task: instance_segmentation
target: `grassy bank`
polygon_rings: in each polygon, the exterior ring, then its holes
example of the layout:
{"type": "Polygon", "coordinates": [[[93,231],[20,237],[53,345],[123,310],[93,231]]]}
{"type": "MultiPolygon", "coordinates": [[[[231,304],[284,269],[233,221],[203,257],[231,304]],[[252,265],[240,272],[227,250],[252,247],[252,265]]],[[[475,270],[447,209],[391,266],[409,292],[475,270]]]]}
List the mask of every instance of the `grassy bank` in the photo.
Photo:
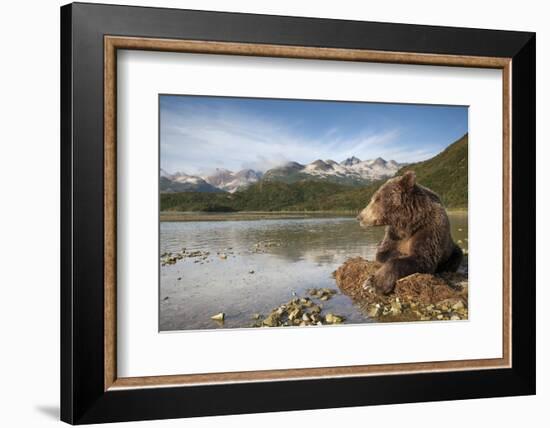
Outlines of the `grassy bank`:
{"type": "Polygon", "coordinates": [[[353,217],[357,214],[356,211],[263,211],[247,211],[223,213],[207,212],[180,212],[170,211],[160,213],[160,221],[164,222],[203,221],[231,221],[254,220],[285,219],[325,218],[338,217],[353,217]]]}
{"type": "MultiPolygon", "coordinates": [[[[264,220],[277,219],[296,219],[319,218],[354,217],[358,214],[356,210],[328,210],[326,211],[245,211],[224,213],[208,212],[180,212],[174,211],[160,212],[160,222],[222,221],[264,220]]],[[[468,210],[464,208],[447,209],[448,214],[468,214],[468,210]]]]}

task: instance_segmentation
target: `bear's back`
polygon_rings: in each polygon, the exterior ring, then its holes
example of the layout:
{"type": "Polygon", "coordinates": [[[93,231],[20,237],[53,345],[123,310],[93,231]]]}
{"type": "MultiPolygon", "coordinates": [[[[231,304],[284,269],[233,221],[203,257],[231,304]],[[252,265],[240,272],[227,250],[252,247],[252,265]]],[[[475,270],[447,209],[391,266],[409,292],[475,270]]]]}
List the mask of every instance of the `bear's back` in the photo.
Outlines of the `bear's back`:
{"type": "Polygon", "coordinates": [[[421,191],[423,193],[433,202],[434,202],[440,205],[443,205],[439,195],[428,188],[423,186],[419,184],[417,184],[418,187],[421,191]]]}

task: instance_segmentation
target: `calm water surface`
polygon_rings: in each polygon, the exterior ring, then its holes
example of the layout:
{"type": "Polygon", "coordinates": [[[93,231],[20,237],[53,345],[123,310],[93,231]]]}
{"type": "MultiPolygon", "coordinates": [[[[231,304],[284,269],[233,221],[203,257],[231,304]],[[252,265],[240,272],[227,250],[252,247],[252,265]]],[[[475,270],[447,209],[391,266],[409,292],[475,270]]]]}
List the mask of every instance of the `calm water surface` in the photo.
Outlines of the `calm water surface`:
{"type": "MultiPolygon", "coordinates": [[[[251,326],[253,313],[265,314],[294,297],[293,293],[304,297],[307,289],[325,287],[338,289],[331,273],[348,258],[358,256],[370,259],[374,258],[377,243],[383,238],[383,228],[362,229],[353,217],[329,218],[275,219],[262,220],[161,222],[160,253],[199,250],[211,253],[206,260],[199,258],[185,258],[172,265],[162,266],[160,273],[160,331],[225,328],[243,328],[251,326]],[[225,322],[221,323],[211,320],[211,316],[220,312],[225,312],[225,322]]],[[[348,297],[339,294],[323,303],[323,313],[332,312],[344,316],[347,324],[371,322],[348,297]]],[[[449,214],[453,236],[460,246],[467,249],[468,218],[466,212],[454,212],[449,214]]]]}

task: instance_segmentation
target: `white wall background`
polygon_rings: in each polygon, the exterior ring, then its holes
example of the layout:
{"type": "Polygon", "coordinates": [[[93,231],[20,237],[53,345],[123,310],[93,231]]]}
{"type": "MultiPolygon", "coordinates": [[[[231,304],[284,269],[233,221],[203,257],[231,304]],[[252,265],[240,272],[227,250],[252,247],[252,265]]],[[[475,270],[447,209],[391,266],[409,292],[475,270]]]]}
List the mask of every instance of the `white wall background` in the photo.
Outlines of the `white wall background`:
{"type": "MultiPolygon", "coordinates": [[[[0,85],[0,180],[2,203],[0,209],[0,424],[9,427],[40,427],[58,425],[59,387],[59,67],[59,6],[64,3],[57,0],[3,2],[0,11],[1,50],[0,85]]],[[[550,30],[545,2],[535,0],[511,1],[507,0],[489,1],[464,0],[457,4],[449,4],[436,0],[389,0],[384,2],[271,0],[262,2],[241,0],[172,0],[120,1],[127,4],[348,19],[537,31],[537,151],[537,171],[538,265],[542,267],[550,255],[546,242],[550,237],[548,223],[544,221],[550,205],[544,185],[550,183],[550,159],[548,115],[549,77],[550,30]]],[[[295,412],[165,421],[145,422],[141,426],[209,427],[220,423],[230,427],[331,426],[353,425],[422,427],[442,424],[449,428],[476,426],[481,423],[502,427],[515,427],[547,420],[544,405],[550,403],[550,370],[548,366],[550,318],[545,311],[549,294],[543,283],[543,274],[539,268],[537,284],[538,396],[532,397],[508,398],[295,412]]]]}

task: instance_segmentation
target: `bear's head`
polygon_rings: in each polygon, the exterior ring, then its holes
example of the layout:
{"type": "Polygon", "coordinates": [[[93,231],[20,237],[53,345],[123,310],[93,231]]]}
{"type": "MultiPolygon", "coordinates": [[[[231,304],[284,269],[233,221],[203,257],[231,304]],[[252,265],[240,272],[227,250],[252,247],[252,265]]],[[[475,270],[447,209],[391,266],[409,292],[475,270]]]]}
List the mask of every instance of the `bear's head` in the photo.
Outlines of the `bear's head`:
{"type": "Polygon", "coordinates": [[[361,227],[395,225],[406,223],[411,212],[411,200],[414,196],[416,177],[414,171],[408,171],[401,176],[389,179],[375,192],[366,208],[363,209],[357,217],[360,223],[361,227]]]}

